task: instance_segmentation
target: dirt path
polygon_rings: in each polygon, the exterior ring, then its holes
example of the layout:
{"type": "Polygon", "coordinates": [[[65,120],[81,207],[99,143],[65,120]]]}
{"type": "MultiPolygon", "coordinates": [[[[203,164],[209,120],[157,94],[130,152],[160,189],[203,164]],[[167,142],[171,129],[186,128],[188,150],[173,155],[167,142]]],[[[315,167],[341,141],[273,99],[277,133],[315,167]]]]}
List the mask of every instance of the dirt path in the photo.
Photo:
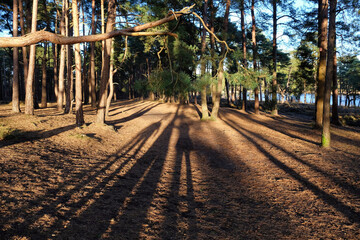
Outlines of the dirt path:
{"type": "Polygon", "coordinates": [[[116,129],[92,124],[96,113],[90,109],[85,109],[85,120],[89,125],[81,129],[74,127],[74,115],[59,115],[54,109],[38,110],[35,117],[21,114],[10,114],[10,106],[0,106],[0,124],[21,130],[14,139],[0,141],[0,239],[228,239],[360,239],[360,130],[356,128],[333,128],[333,148],[328,150],[321,149],[318,144],[320,132],[311,129],[311,123],[295,115],[273,118],[263,115],[258,116],[232,109],[221,109],[221,120],[214,122],[199,122],[198,108],[193,105],[186,106],[154,102],[127,101],[116,103],[111,110],[108,122],[116,129]]]}

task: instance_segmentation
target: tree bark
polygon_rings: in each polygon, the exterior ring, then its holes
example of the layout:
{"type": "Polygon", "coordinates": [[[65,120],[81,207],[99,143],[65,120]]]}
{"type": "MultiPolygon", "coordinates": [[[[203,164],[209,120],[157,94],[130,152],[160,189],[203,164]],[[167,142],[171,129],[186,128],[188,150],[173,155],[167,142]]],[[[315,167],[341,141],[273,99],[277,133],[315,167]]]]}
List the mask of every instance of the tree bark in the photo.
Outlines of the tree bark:
{"type": "MultiPolygon", "coordinates": [[[[96,107],[96,89],[95,70],[95,44],[93,41],[91,44],[90,63],[90,97],[91,105],[92,107],[96,107]]],[[[92,16],[91,25],[92,35],[95,35],[96,33],[95,22],[95,0],[92,0],[92,16]]]]}
{"type": "MultiPolygon", "coordinates": [[[[33,115],[34,113],[34,97],[33,84],[34,80],[35,64],[35,51],[36,45],[34,44],[30,46],[30,50],[28,76],[26,83],[26,87],[25,106],[25,114],[33,115]]],[[[32,18],[31,33],[35,34],[37,25],[37,14],[38,2],[37,0],[33,0],[32,18]]]]}
{"type": "MultiPolygon", "coordinates": [[[[256,62],[257,54],[257,50],[256,31],[255,13],[254,10],[255,6],[255,2],[256,1],[252,0],[251,10],[252,24],[252,39],[253,57],[253,64],[254,72],[258,71],[257,70],[257,60],[256,62]]],[[[255,80],[257,84],[257,85],[254,90],[255,97],[254,110],[255,114],[259,114],[259,96],[258,83],[258,79],[256,78],[255,80]]]]}
{"type": "Polygon", "coordinates": [[[44,46],[44,50],[42,62],[42,82],[41,87],[42,85],[41,92],[41,106],[42,108],[46,108],[47,106],[47,82],[46,65],[46,61],[47,47],[47,43],[45,43],[44,46]]]}
{"type": "MultiPolygon", "coordinates": [[[[203,84],[201,87],[201,92],[200,90],[201,98],[201,103],[202,115],[201,120],[205,120],[209,118],[209,113],[207,103],[207,84],[203,84]]],[[[206,31],[205,27],[203,27],[201,43],[201,74],[202,78],[205,75],[206,71],[206,62],[205,58],[206,42],[206,31]]],[[[204,0],[203,17],[204,23],[207,24],[207,15],[208,1],[204,0]]]]}
{"type": "Polygon", "coordinates": [[[336,33],[335,36],[335,49],[333,55],[333,59],[334,63],[332,80],[333,84],[333,88],[332,89],[333,93],[332,98],[333,96],[332,115],[332,119],[331,119],[333,124],[340,125],[338,110],[338,95],[339,97],[338,90],[337,69],[337,64],[336,45],[336,33]]]}
{"type": "Polygon", "coordinates": [[[317,84],[316,109],[316,117],[315,128],[322,128],[323,114],[324,99],[325,87],[326,69],[327,47],[327,38],[328,16],[328,0],[319,0],[318,4],[318,8],[319,34],[319,38],[318,42],[320,51],[317,84]]]}
{"type": "MultiPolygon", "coordinates": [[[[80,48],[80,44],[78,43],[74,45],[75,49],[75,97],[76,125],[80,126],[84,124],[84,120],[82,102],[82,90],[81,69],[81,61],[80,48]]],[[[72,3],[73,25],[74,31],[74,35],[75,37],[80,35],[79,32],[79,19],[78,8],[78,4],[77,0],[73,0],[72,3]]]]}
{"type": "MultiPolygon", "coordinates": [[[[105,112],[107,95],[106,93],[107,89],[107,85],[109,78],[110,64],[110,60],[111,48],[112,40],[108,38],[105,42],[104,47],[104,52],[103,67],[101,76],[100,89],[99,99],[99,103],[96,121],[97,123],[104,124],[105,122],[105,112]]],[[[115,22],[116,12],[115,0],[109,0],[108,11],[108,18],[106,26],[106,31],[107,33],[112,31],[114,27],[115,22]]]]}
{"type": "MultiPolygon", "coordinates": [[[[66,51],[66,47],[65,45],[61,45],[60,56],[60,60],[58,84],[57,106],[57,111],[63,111],[63,107],[65,86],[65,65],[66,51]]],[[[67,3],[66,5],[67,0],[63,0],[62,15],[61,14],[60,27],[60,31],[61,35],[65,35],[66,34],[65,27],[65,15],[67,15],[67,3]]]]}
{"type": "Polygon", "coordinates": [[[272,95],[271,114],[274,115],[278,115],[277,102],[277,0],[272,0],[273,6],[273,70],[272,89],[272,95]]]}
{"type": "MultiPolygon", "coordinates": [[[[221,58],[222,58],[219,62],[218,73],[217,71],[218,76],[216,88],[216,97],[211,114],[211,118],[215,121],[218,117],[218,114],[220,106],[221,98],[221,94],[223,86],[222,83],[224,80],[224,66],[226,47],[224,43],[222,43],[221,46],[221,58]]],[[[223,29],[223,33],[224,39],[222,40],[226,41],[227,37],[228,29],[229,15],[231,0],[227,0],[226,3],[226,7],[224,16],[223,29]]]]}
{"type": "MultiPolygon", "coordinates": [[[[17,113],[20,112],[19,88],[19,55],[18,57],[19,52],[18,48],[14,46],[13,51],[13,76],[12,97],[12,111],[17,113]]],[[[18,32],[18,0],[13,0],[13,36],[17,38],[18,32]]]]}
{"type": "Polygon", "coordinates": [[[328,54],[326,72],[325,90],[324,94],[323,119],[322,136],[321,143],[322,147],[330,147],[331,140],[330,127],[330,105],[331,85],[333,80],[334,72],[334,59],[335,45],[336,27],[335,22],[336,24],[336,10],[337,0],[330,0],[330,15],[329,24],[328,47],[328,54]]]}
{"type": "Polygon", "coordinates": [[[114,85],[113,81],[114,69],[114,37],[112,40],[111,52],[110,56],[111,56],[110,66],[109,73],[109,95],[107,96],[106,111],[106,116],[108,116],[109,111],[113,95],[114,95],[114,85]]]}
{"type": "MultiPolygon", "coordinates": [[[[246,72],[247,66],[247,54],[246,41],[245,22],[245,13],[244,0],[241,0],[241,24],[242,40],[243,58],[243,66],[246,72]]],[[[243,85],[243,89],[242,104],[241,110],[246,111],[247,101],[247,90],[243,85]]]]}

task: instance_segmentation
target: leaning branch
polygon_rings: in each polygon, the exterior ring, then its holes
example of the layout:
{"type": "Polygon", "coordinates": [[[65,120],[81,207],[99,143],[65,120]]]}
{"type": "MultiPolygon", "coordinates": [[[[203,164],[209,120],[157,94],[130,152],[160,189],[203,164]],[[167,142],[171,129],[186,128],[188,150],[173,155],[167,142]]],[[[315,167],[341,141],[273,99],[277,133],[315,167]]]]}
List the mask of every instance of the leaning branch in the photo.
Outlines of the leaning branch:
{"type": "Polygon", "coordinates": [[[46,41],[61,45],[67,45],[85,42],[93,42],[100,41],[118,36],[144,36],[165,35],[169,35],[175,37],[178,35],[171,32],[155,31],[157,32],[143,32],[143,31],[163,24],[174,20],[184,15],[190,14],[192,8],[196,5],[192,5],[181,10],[177,12],[170,11],[168,15],[164,18],[156,21],[147,23],[137,26],[125,29],[119,30],[115,30],[111,32],[102,34],[91,35],[74,37],[68,37],[61,35],[42,30],[19,37],[0,37],[0,47],[21,47],[35,44],[39,42],[46,41]]]}

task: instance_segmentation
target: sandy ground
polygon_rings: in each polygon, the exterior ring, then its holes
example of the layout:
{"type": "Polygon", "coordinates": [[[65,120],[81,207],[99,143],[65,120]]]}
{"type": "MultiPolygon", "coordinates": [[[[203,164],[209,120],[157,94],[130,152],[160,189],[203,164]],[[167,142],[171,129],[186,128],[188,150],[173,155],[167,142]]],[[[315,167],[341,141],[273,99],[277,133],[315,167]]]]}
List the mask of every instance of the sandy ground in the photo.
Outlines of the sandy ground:
{"type": "Polygon", "coordinates": [[[258,116],[234,109],[222,108],[219,121],[199,121],[199,106],[170,104],[146,101],[125,101],[114,103],[107,121],[113,127],[94,125],[95,113],[89,106],[85,106],[85,120],[87,125],[80,129],[75,126],[75,116],[57,113],[54,108],[36,110],[36,115],[12,114],[9,104],[0,106],[0,124],[18,130],[14,139],[0,141],[0,239],[360,239],[360,129],[355,127],[332,127],[332,149],[319,148],[320,131],[312,129],[312,121],[298,114],[287,114],[274,117],[263,114],[258,116]]]}

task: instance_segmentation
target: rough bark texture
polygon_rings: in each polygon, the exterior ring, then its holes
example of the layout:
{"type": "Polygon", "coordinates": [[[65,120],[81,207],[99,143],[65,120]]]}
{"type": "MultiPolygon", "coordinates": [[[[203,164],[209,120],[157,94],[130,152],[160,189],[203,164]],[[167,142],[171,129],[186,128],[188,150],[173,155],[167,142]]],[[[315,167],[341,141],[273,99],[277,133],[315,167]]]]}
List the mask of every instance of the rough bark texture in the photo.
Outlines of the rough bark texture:
{"type": "MultiPolygon", "coordinates": [[[[216,96],[215,94],[216,98],[214,102],[213,107],[211,114],[211,118],[215,121],[218,117],[218,113],[220,106],[221,98],[221,94],[223,86],[222,83],[224,80],[224,63],[225,57],[226,47],[224,43],[222,43],[221,46],[221,57],[222,59],[220,60],[217,75],[216,96]]],[[[229,17],[229,15],[231,0],[227,0],[226,3],[226,8],[224,16],[223,29],[223,33],[224,39],[222,40],[226,41],[227,37],[229,17]]]]}
{"type": "MultiPolygon", "coordinates": [[[[80,44],[78,43],[74,45],[75,51],[75,100],[76,108],[75,106],[76,116],[76,126],[80,126],[84,124],[83,110],[82,103],[82,90],[81,69],[81,61],[80,48],[80,44]]],[[[75,37],[79,36],[79,24],[78,5],[77,0],[73,0],[72,3],[73,22],[74,34],[75,37]]]]}
{"type": "MultiPolygon", "coordinates": [[[[242,39],[243,58],[243,66],[246,70],[247,68],[247,54],[246,41],[245,22],[245,15],[244,0],[242,0],[241,3],[241,21],[242,39]]],[[[241,109],[244,111],[246,111],[247,99],[247,90],[244,86],[243,88],[242,105],[241,109]]]]}
{"type": "Polygon", "coordinates": [[[328,16],[328,0],[319,0],[318,10],[319,32],[319,38],[318,43],[320,52],[318,70],[317,85],[316,108],[316,117],[315,128],[322,128],[323,113],[324,95],[325,88],[326,68],[327,44],[327,38],[328,16]]]}
{"type": "Polygon", "coordinates": [[[271,113],[272,115],[276,115],[278,114],[277,103],[277,1],[275,0],[273,0],[273,70],[272,89],[272,96],[271,113]]]}
{"type": "Polygon", "coordinates": [[[322,135],[321,144],[324,147],[330,147],[331,138],[330,133],[330,105],[331,85],[333,80],[334,72],[334,58],[335,44],[336,28],[335,24],[336,20],[336,10],[337,0],[330,0],[330,14],[329,25],[328,48],[328,54],[326,72],[325,90],[324,95],[323,119],[322,135]]]}
{"type": "Polygon", "coordinates": [[[332,94],[333,99],[332,112],[332,118],[331,120],[333,124],[340,125],[338,110],[338,89],[337,70],[337,64],[336,45],[336,33],[335,35],[335,48],[333,54],[333,59],[334,63],[332,80],[333,84],[332,88],[333,96],[332,94]]]}
{"type": "MultiPolygon", "coordinates": [[[[105,40],[104,50],[103,67],[101,77],[100,87],[99,100],[99,104],[97,114],[96,122],[102,124],[106,123],[105,122],[105,113],[107,94],[106,95],[108,80],[109,80],[110,62],[111,48],[112,40],[110,39],[105,40]]],[[[109,1],[108,10],[108,18],[106,26],[106,33],[111,32],[113,29],[115,21],[116,11],[115,0],[111,0],[109,1]]]]}
{"type": "MultiPolygon", "coordinates": [[[[90,97],[91,105],[92,107],[96,107],[96,89],[95,70],[95,52],[94,54],[95,48],[95,44],[93,41],[91,44],[90,63],[90,97]]],[[[96,33],[95,22],[95,0],[92,0],[92,18],[91,23],[92,35],[95,35],[96,33]]]]}
{"type": "MultiPolygon", "coordinates": [[[[29,66],[28,73],[28,77],[26,82],[26,86],[25,107],[25,114],[33,115],[34,113],[34,99],[33,84],[34,80],[35,64],[35,50],[36,46],[35,44],[30,46],[29,66]]],[[[33,0],[32,20],[31,31],[31,32],[35,34],[37,25],[37,14],[38,2],[37,0],[33,0]]]]}
{"type": "MultiPolygon", "coordinates": [[[[13,76],[12,97],[12,111],[15,112],[20,112],[19,90],[19,58],[19,51],[17,47],[13,47],[13,76]]],[[[17,38],[18,32],[18,0],[13,0],[13,36],[17,38]]]]}
{"type": "MultiPolygon", "coordinates": [[[[204,120],[208,119],[209,116],[207,102],[207,84],[203,84],[201,88],[200,95],[201,93],[201,101],[202,117],[200,117],[204,120]]],[[[205,58],[206,42],[206,31],[205,27],[203,27],[201,43],[201,76],[204,76],[206,71],[206,62],[205,58]]],[[[203,19],[205,24],[207,24],[207,15],[208,1],[206,0],[204,2],[203,15],[203,19]]]]}

